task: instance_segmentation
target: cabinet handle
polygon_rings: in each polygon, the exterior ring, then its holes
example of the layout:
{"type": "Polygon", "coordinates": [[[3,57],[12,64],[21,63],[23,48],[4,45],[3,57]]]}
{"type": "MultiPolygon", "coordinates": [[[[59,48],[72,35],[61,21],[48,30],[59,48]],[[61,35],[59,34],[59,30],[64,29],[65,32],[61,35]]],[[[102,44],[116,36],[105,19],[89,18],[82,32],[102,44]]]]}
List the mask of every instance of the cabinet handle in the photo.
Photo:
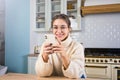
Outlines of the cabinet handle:
{"type": "Polygon", "coordinates": [[[113,67],[116,69],[120,69],[120,67],[113,67]]]}
{"type": "Polygon", "coordinates": [[[84,67],[88,67],[97,68],[107,68],[107,66],[93,66],[87,65],[84,67]]]}

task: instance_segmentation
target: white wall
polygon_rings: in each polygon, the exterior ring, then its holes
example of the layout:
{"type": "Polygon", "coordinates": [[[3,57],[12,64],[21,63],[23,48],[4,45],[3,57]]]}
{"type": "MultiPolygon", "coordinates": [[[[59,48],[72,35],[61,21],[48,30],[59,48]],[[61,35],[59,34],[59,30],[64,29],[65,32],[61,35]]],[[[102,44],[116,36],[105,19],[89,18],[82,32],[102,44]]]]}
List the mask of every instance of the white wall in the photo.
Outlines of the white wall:
{"type": "MultiPolygon", "coordinates": [[[[109,13],[105,14],[101,14],[87,15],[84,17],[82,17],[82,31],[78,32],[71,33],[73,38],[81,43],[84,43],[82,44],[86,47],[92,48],[90,47],[102,48],[100,47],[107,48],[120,48],[120,45],[118,45],[120,41],[120,31],[117,30],[120,30],[120,13],[109,13]]],[[[46,33],[37,33],[35,32],[31,29],[30,49],[30,53],[33,53],[33,49],[34,45],[41,45],[44,40],[44,34],[46,33]]],[[[86,0],[85,4],[86,6],[91,5],[108,4],[116,3],[120,3],[120,0],[86,0]]]]}

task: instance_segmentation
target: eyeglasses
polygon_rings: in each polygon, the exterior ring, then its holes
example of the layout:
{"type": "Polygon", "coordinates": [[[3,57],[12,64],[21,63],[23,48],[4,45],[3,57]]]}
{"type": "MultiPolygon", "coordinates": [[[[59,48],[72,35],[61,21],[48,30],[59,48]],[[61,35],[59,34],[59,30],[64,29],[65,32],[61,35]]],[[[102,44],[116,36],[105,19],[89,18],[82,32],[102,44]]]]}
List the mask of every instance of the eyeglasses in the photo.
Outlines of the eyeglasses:
{"type": "Polygon", "coordinates": [[[63,25],[59,27],[57,26],[53,26],[52,29],[55,30],[61,29],[62,30],[67,30],[65,29],[69,28],[64,25],[63,25]]]}

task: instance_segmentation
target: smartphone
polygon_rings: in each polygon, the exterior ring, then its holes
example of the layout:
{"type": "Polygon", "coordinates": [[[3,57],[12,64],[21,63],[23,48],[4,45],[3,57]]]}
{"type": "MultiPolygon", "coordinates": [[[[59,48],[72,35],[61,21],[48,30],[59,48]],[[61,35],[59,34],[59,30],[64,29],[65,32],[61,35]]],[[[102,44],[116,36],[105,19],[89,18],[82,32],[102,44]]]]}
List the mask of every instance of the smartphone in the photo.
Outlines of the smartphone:
{"type": "Polygon", "coordinates": [[[51,43],[53,45],[57,43],[57,41],[55,37],[55,35],[51,34],[45,34],[45,40],[47,43],[51,43]]]}

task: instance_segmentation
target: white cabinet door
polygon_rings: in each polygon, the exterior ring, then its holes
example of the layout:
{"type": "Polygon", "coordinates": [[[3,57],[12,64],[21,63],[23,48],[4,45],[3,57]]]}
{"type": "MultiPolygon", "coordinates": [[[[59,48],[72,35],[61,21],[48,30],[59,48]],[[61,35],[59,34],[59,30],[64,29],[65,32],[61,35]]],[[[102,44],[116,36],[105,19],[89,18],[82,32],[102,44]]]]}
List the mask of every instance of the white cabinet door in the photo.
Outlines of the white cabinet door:
{"type": "Polygon", "coordinates": [[[46,13],[47,9],[46,11],[47,5],[46,0],[30,0],[30,26],[32,30],[37,31],[45,31],[46,29],[45,25],[46,27],[46,17],[45,19],[46,15],[46,13]]]}
{"type": "Polygon", "coordinates": [[[45,27],[45,20],[46,22],[45,17],[45,3],[46,5],[45,0],[36,0],[36,6],[35,4],[36,8],[36,12],[35,10],[36,14],[36,29],[43,29],[44,31],[45,27]]]}
{"type": "Polygon", "coordinates": [[[71,18],[74,18],[71,23],[72,23],[72,30],[80,30],[81,24],[80,26],[81,22],[81,16],[80,12],[81,0],[30,0],[30,24],[33,30],[36,31],[49,31],[51,26],[51,21],[53,17],[54,16],[61,13],[66,14],[69,16],[74,16],[71,18]]]}
{"type": "Polygon", "coordinates": [[[61,13],[61,0],[48,0],[49,2],[49,6],[48,10],[49,8],[48,12],[49,11],[47,15],[49,15],[48,23],[49,29],[51,28],[51,24],[52,18],[56,15],[61,13]]]}
{"type": "Polygon", "coordinates": [[[71,24],[72,30],[81,30],[81,14],[80,10],[81,4],[81,0],[62,0],[63,2],[62,1],[62,6],[61,5],[62,8],[62,13],[64,13],[68,15],[69,16],[71,16],[70,21],[71,19],[71,24]],[[63,6],[67,7],[66,8],[62,7],[63,6]]]}
{"type": "Polygon", "coordinates": [[[35,69],[35,65],[37,58],[38,57],[28,57],[28,74],[36,74],[35,69]]]}

